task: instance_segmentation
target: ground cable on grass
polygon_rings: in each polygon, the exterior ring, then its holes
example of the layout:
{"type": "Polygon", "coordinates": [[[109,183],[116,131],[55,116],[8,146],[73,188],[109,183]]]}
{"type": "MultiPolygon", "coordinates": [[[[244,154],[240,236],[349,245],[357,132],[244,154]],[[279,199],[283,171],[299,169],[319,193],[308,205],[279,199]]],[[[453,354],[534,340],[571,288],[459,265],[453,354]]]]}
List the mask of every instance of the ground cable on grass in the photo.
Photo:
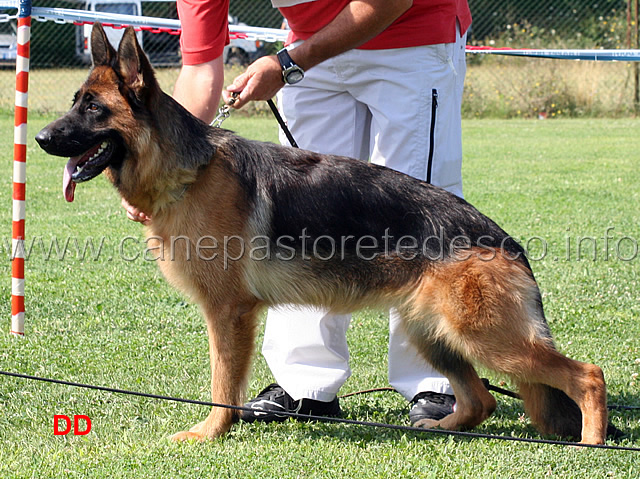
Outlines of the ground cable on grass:
{"type": "MultiPolygon", "coordinates": [[[[347,424],[409,432],[433,434],[471,438],[554,445],[599,449],[640,452],[640,447],[631,447],[623,446],[586,444],[567,441],[525,438],[459,431],[455,431],[389,424],[376,422],[354,420],[341,418],[307,415],[289,412],[282,412],[278,414],[310,421],[347,424]]],[[[0,371],[0,375],[55,384],[147,398],[213,407],[218,407],[242,411],[255,411],[255,409],[232,405],[175,397],[154,394],[108,387],[87,384],[4,371],[0,371]]],[[[631,406],[624,407],[635,408],[631,406]]]]}

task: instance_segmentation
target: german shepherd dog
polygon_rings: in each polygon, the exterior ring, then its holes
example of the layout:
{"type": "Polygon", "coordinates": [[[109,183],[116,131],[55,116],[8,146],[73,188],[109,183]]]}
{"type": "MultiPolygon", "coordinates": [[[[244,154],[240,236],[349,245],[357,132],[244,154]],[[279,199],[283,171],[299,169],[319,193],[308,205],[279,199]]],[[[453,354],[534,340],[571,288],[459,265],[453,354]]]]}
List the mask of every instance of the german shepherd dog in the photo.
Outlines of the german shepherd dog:
{"type": "MultiPolygon", "coordinates": [[[[94,25],[91,40],[93,66],[67,114],[45,127],[35,138],[48,154],[70,157],[64,173],[64,195],[72,202],[75,186],[104,172],[125,200],[153,217],[147,232],[162,260],[157,262],[168,281],[191,297],[200,307],[207,324],[212,374],[212,402],[242,406],[251,361],[258,312],[267,305],[298,304],[321,306],[340,313],[368,306],[397,309],[410,339],[424,359],[449,378],[457,401],[456,411],[439,421],[425,421],[420,425],[455,430],[474,428],[492,414],[497,405],[472,366],[475,362],[511,378],[518,386],[527,412],[542,433],[576,438],[585,443],[603,444],[608,430],[606,387],[600,367],[570,359],[556,350],[543,312],[541,295],[522,247],[492,221],[463,200],[443,190],[389,169],[356,160],[243,139],[228,131],[200,122],[160,89],[151,66],[130,27],[125,32],[117,51],[110,45],[100,24],[94,25]],[[188,247],[169,250],[175,237],[189,238],[188,247]]],[[[214,408],[203,422],[173,436],[175,440],[216,438],[229,430],[237,414],[227,408],[214,408]]]]}

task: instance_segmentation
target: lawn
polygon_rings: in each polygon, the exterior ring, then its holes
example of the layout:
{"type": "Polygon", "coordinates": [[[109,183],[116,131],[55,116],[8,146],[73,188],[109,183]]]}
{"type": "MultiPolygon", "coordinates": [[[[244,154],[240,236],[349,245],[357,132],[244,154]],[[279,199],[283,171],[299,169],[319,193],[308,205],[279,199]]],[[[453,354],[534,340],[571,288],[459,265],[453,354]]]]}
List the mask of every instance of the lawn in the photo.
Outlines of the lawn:
{"type": "MultiPolygon", "coordinates": [[[[167,438],[206,417],[206,407],[74,388],[0,376],[0,478],[112,477],[117,478],[299,477],[346,478],[490,477],[633,478],[640,469],[640,453],[587,449],[419,434],[348,425],[287,422],[280,424],[237,424],[227,437],[203,444],[173,444],[167,438]],[[53,419],[55,414],[90,416],[93,430],[84,436],[54,436],[53,419]]],[[[610,403],[640,406],[640,252],[639,120],[565,119],[561,120],[468,120],[463,123],[465,197],[525,244],[543,293],[547,316],[559,348],[571,357],[600,364],[607,378],[610,403]]],[[[78,187],[74,204],[65,203],[60,192],[64,160],[48,157],[31,140],[28,147],[27,248],[33,247],[26,268],[26,337],[10,337],[10,260],[12,117],[0,115],[0,187],[5,190],[6,214],[0,219],[5,297],[0,307],[5,333],[0,333],[0,370],[206,401],[210,398],[206,330],[197,308],[164,283],[154,263],[145,258],[142,228],[126,219],[115,192],[103,177],[78,187]]],[[[354,316],[349,333],[353,373],[342,393],[386,385],[386,315],[366,310],[354,316]]],[[[398,395],[387,392],[342,399],[341,404],[346,418],[408,425],[408,404],[398,395]]],[[[517,400],[497,395],[498,409],[476,432],[539,438],[517,400]]],[[[247,137],[276,141],[276,122],[269,118],[241,118],[237,114],[224,125],[247,137]]],[[[628,434],[614,445],[640,447],[640,411],[612,412],[612,422],[628,434]]],[[[254,394],[271,381],[270,372],[257,353],[249,394],[254,394]]],[[[28,126],[30,139],[51,118],[35,117],[28,126]]],[[[483,371],[494,384],[501,380],[483,371]]]]}

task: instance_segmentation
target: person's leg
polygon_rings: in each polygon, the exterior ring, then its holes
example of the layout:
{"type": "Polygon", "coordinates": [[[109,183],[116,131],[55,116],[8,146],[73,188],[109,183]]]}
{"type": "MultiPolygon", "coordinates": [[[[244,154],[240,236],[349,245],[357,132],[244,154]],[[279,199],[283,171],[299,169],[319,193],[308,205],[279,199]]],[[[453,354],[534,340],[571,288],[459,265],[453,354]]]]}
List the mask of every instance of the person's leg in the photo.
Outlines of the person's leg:
{"type": "MultiPolygon", "coordinates": [[[[369,161],[369,139],[370,115],[366,106],[356,101],[348,92],[344,91],[342,83],[338,78],[334,65],[341,56],[326,61],[307,72],[303,81],[295,85],[287,85],[278,93],[278,108],[294,138],[300,148],[324,154],[340,155],[369,161]]],[[[286,137],[280,130],[280,142],[288,145],[286,137]]]]}
{"type": "MultiPolygon", "coordinates": [[[[445,61],[446,65],[426,88],[433,96],[433,91],[437,91],[437,106],[433,105],[433,98],[428,98],[426,108],[429,113],[429,140],[433,137],[433,143],[429,142],[426,161],[427,167],[431,156],[430,182],[462,197],[462,183],[461,166],[462,162],[461,111],[462,92],[466,66],[464,59],[464,40],[455,44],[444,45],[445,58],[440,57],[441,47],[435,48],[435,61],[445,61]],[[436,115],[435,122],[430,115],[436,115]],[[430,132],[433,124],[434,132],[430,132]]],[[[389,382],[409,400],[422,392],[429,391],[451,395],[453,392],[448,380],[425,363],[410,344],[403,328],[400,327],[398,315],[392,312],[390,319],[389,362],[389,382]]],[[[415,161],[402,163],[403,155],[396,155],[401,161],[397,164],[387,165],[396,168],[419,169],[415,161]]]]}
{"type": "Polygon", "coordinates": [[[371,128],[371,161],[402,172],[435,185],[462,197],[462,179],[461,100],[465,70],[464,57],[460,62],[455,54],[457,44],[438,45],[394,50],[363,51],[359,55],[365,57],[361,62],[370,64],[358,90],[354,90],[354,96],[369,107],[372,113],[371,128]],[[379,75],[374,67],[375,61],[379,62],[379,75]],[[403,61],[411,64],[401,68],[403,61]]]}
{"type": "MultiPolygon", "coordinates": [[[[328,412],[329,416],[338,411],[336,396],[338,391],[350,375],[349,358],[346,335],[351,315],[336,315],[317,308],[288,305],[270,309],[267,316],[262,352],[277,382],[284,391],[272,387],[268,388],[250,403],[251,407],[265,405],[265,399],[272,402],[268,407],[279,408],[272,403],[283,403],[288,407],[310,414],[328,412]],[[327,407],[317,402],[331,402],[327,407]]],[[[279,109],[300,148],[327,154],[334,154],[367,159],[369,119],[368,111],[348,94],[341,90],[330,61],[311,69],[300,84],[285,87],[279,96],[279,109]]],[[[281,133],[281,142],[286,143],[286,137],[281,133]]]]}
{"type": "Polygon", "coordinates": [[[346,333],[351,319],[349,315],[336,315],[317,308],[288,305],[270,309],[267,316],[262,352],[278,384],[295,400],[307,398],[325,402],[332,401],[336,396],[338,391],[351,374],[349,366],[349,354],[346,339],[346,333]]]}
{"type": "MultiPolygon", "coordinates": [[[[457,44],[439,45],[390,51],[360,52],[361,62],[367,64],[361,83],[354,88],[356,98],[368,105],[372,112],[371,139],[371,161],[395,169],[444,188],[458,195],[462,195],[461,163],[462,159],[460,109],[465,71],[464,56],[464,42],[462,38],[457,44]]],[[[389,362],[389,382],[410,401],[420,393],[428,391],[450,395],[452,390],[447,379],[428,365],[409,342],[404,330],[400,327],[397,314],[392,311],[390,317],[389,362]]],[[[447,406],[453,403],[447,400],[447,406]]]]}

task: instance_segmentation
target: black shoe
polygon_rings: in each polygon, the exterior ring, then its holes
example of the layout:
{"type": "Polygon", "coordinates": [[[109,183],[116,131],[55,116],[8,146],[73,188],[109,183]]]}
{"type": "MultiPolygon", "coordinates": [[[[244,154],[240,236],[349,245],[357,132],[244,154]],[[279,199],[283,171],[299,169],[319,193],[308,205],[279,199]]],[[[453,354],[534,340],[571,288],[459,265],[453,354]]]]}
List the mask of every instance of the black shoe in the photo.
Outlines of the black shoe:
{"type": "Polygon", "coordinates": [[[420,420],[428,419],[438,421],[450,414],[454,412],[455,402],[455,396],[451,395],[432,392],[420,392],[410,401],[411,407],[409,414],[411,424],[415,426],[420,420]]]}
{"type": "Polygon", "coordinates": [[[252,411],[243,410],[239,412],[240,420],[247,422],[261,421],[265,422],[284,421],[291,416],[281,413],[286,412],[317,416],[336,417],[342,415],[337,397],[329,402],[325,402],[305,398],[295,401],[292,398],[282,387],[275,383],[268,386],[258,394],[256,398],[245,404],[244,407],[251,408],[252,411]]]}

